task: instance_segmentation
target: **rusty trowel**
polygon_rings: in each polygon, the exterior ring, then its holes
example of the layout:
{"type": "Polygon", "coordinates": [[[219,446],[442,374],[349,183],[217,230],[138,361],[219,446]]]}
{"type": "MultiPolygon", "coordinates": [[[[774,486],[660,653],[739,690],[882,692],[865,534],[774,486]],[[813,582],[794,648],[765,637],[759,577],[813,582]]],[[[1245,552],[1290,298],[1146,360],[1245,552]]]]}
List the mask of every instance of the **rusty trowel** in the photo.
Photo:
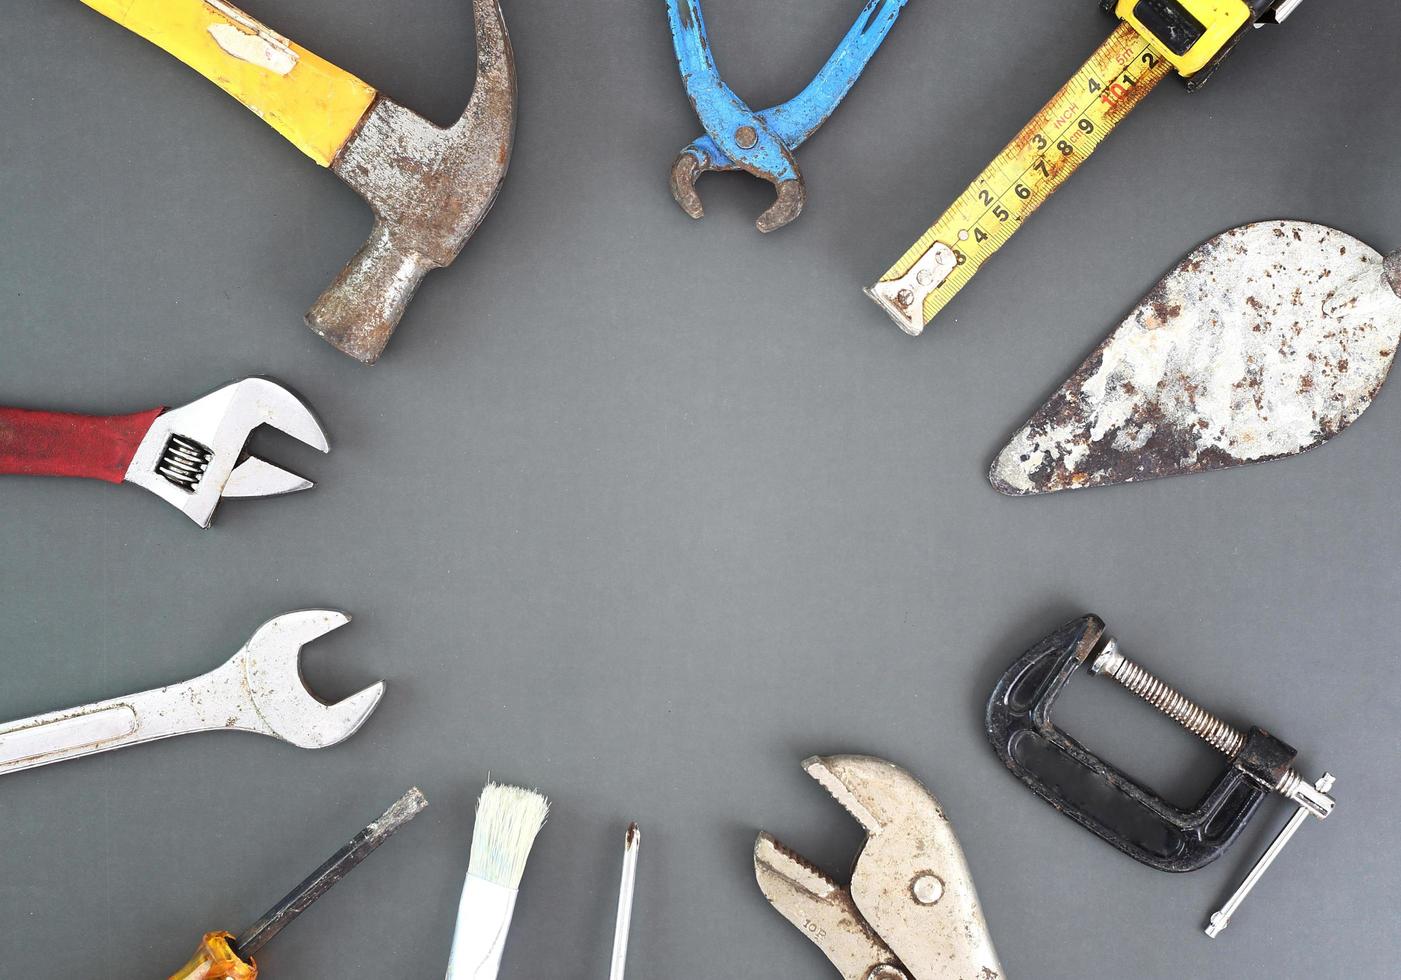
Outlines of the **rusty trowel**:
{"type": "Polygon", "coordinates": [[[1202,245],[1167,275],[1014,437],[993,463],[989,479],[998,491],[1019,496],[1196,473],[1290,456],[1315,448],[1346,428],[1366,410],[1387,378],[1401,335],[1401,251],[1385,257],[1355,238],[1329,227],[1296,221],[1272,221],[1237,227],[1202,245]]]}

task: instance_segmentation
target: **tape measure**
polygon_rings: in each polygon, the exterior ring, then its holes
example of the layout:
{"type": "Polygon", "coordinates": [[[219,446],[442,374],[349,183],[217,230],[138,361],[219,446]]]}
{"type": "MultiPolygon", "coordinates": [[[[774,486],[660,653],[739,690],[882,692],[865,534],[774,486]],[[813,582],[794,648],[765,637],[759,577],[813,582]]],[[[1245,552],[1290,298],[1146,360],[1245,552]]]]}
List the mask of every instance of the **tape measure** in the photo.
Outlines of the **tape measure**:
{"type": "Polygon", "coordinates": [[[908,334],[917,335],[1107,137],[1117,124],[1174,70],[1188,79],[1189,88],[1199,87],[1252,25],[1284,19],[1300,0],[1102,0],[1123,21],[1077,73],[994,160],[943,216],[867,292],[908,334]]]}

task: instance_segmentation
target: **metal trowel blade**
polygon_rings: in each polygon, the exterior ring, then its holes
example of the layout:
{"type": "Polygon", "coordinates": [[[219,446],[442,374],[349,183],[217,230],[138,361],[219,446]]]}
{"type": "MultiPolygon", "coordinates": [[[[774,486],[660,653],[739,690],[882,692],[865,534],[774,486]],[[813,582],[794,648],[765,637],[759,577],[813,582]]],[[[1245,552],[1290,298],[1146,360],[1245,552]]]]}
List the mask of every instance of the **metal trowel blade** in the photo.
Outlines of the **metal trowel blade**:
{"type": "Polygon", "coordinates": [[[1235,228],[1205,243],[1167,275],[1003,449],[991,468],[990,481],[999,492],[1020,496],[1202,472],[1294,455],[1317,447],[1351,424],[1366,410],[1388,376],[1401,335],[1401,297],[1392,283],[1401,284],[1401,253],[1388,259],[1357,239],[1319,224],[1274,220],[1235,228]]]}

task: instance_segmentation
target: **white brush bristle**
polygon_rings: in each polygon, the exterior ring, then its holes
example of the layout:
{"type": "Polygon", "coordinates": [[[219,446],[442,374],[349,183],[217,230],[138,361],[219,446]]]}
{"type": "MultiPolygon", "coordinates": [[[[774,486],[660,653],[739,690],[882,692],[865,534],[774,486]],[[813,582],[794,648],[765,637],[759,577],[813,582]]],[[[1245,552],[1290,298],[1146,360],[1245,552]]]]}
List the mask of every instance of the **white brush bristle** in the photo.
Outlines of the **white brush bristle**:
{"type": "Polygon", "coordinates": [[[534,791],[488,782],[478,801],[469,862],[469,874],[511,889],[518,889],[534,842],[548,815],[549,803],[543,795],[534,791]]]}

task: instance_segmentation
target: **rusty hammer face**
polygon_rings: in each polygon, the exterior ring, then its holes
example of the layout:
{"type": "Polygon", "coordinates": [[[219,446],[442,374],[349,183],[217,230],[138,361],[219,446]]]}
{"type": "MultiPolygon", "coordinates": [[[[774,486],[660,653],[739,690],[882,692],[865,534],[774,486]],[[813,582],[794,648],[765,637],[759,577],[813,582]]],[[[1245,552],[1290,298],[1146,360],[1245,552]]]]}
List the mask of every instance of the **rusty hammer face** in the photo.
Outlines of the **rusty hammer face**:
{"type": "Polygon", "coordinates": [[[507,172],[514,136],[517,82],[513,53],[498,0],[472,0],[477,41],[477,74],[474,92],[459,122],[445,129],[438,127],[221,0],[82,0],[87,4],[169,51],[241,101],[320,164],[331,169],[370,204],[376,218],[370,238],[306,315],[308,326],[337,348],[368,365],[377,361],[426,272],[451,264],[492,206],[507,172]]]}

